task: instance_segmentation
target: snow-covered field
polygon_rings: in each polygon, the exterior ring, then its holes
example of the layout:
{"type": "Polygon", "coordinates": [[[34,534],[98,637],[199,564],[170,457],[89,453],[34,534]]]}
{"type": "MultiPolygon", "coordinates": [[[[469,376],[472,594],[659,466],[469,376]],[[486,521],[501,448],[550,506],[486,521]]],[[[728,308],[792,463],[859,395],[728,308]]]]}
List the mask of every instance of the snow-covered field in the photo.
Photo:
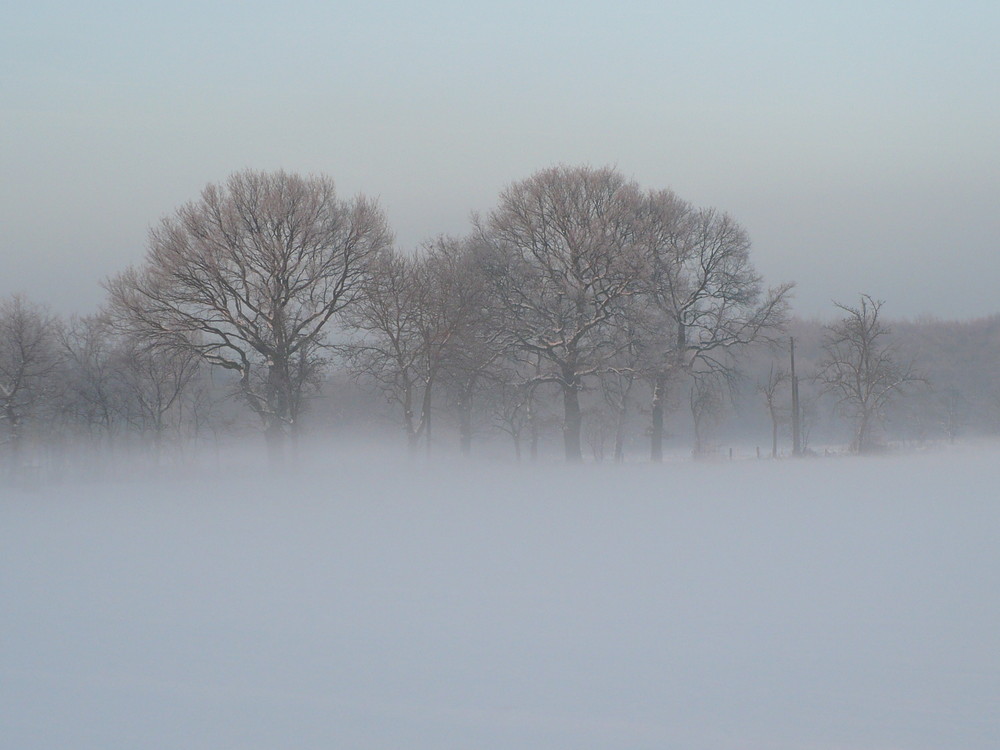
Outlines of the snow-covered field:
{"type": "Polygon", "coordinates": [[[207,471],[151,481],[0,488],[0,747],[13,750],[211,749],[517,750],[548,749],[819,750],[996,750],[1000,739],[1000,449],[981,448],[897,457],[578,467],[380,461],[338,451],[277,476],[249,466],[213,480],[207,471]]]}

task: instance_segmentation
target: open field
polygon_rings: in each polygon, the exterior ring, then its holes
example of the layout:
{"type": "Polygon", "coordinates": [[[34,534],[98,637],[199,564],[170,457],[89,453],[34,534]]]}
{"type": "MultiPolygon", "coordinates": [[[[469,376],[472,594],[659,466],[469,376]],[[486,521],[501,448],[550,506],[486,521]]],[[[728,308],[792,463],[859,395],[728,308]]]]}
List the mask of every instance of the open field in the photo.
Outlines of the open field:
{"type": "Polygon", "coordinates": [[[897,457],[578,467],[394,462],[340,452],[277,474],[250,467],[214,479],[204,472],[147,482],[97,482],[0,489],[0,748],[96,750],[115,748],[470,750],[589,748],[720,750],[995,750],[1000,741],[1000,450],[981,447],[897,457]]]}

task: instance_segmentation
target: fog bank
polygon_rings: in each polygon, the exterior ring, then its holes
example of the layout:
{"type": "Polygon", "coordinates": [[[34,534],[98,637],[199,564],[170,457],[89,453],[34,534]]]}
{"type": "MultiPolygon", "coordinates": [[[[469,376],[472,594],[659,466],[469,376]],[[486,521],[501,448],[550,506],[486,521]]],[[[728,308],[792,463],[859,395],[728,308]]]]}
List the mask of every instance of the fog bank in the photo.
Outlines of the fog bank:
{"type": "Polygon", "coordinates": [[[360,450],[333,451],[278,472],[235,463],[219,477],[203,471],[142,482],[138,479],[0,489],[0,545],[5,552],[0,608],[0,721],[9,747],[372,748],[732,748],[995,748],[999,739],[1000,649],[997,642],[1000,514],[994,495],[1000,473],[994,450],[966,448],[912,456],[579,467],[384,460],[360,450]]]}

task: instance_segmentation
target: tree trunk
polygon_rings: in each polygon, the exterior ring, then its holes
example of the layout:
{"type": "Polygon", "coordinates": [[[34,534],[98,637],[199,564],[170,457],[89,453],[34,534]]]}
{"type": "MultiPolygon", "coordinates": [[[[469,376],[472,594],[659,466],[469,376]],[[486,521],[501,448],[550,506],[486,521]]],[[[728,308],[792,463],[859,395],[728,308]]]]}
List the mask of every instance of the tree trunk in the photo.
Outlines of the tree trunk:
{"type": "Polygon", "coordinates": [[[269,464],[271,468],[275,468],[283,466],[285,457],[285,434],[280,420],[273,416],[265,429],[265,438],[267,449],[269,464]]]}
{"type": "Polygon", "coordinates": [[[870,424],[871,420],[869,415],[866,411],[861,417],[856,437],[856,452],[862,454],[870,452],[871,447],[870,442],[870,424]]]}
{"type": "Polygon", "coordinates": [[[425,435],[425,446],[427,455],[431,456],[432,436],[432,420],[431,407],[432,385],[433,381],[428,381],[424,389],[421,406],[421,422],[425,435]]]}
{"type": "Polygon", "coordinates": [[[460,448],[463,455],[468,456],[471,452],[472,428],[472,397],[470,392],[466,391],[461,395],[459,403],[460,448]]]}
{"type": "Polygon", "coordinates": [[[272,467],[283,466],[285,458],[285,422],[288,415],[287,382],[287,363],[273,361],[268,367],[268,380],[266,393],[268,412],[265,431],[269,463],[272,467]]]}
{"type": "Polygon", "coordinates": [[[408,454],[412,459],[416,452],[419,435],[414,425],[412,402],[412,386],[408,380],[404,383],[402,396],[403,416],[403,421],[407,440],[408,454]]]}
{"type": "Polygon", "coordinates": [[[9,441],[10,449],[9,455],[10,469],[12,475],[19,471],[20,467],[23,437],[20,418],[16,411],[9,404],[5,410],[7,421],[9,425],[9,433],[10,437],[9,441]]]}
{"type": "Polygon", "coordinates": [[[563,379],[564,423],[563,430],[566,461],[573,463],[582,462],[582,445],[581,441],[582,423],[582,417],[579,400],[579,378],[575,373],[565,372],[563,379]]]}
{"type": "Polygon", "coordinates": [[[160,467],[162,455],[163,435],[164,426],[161,419],[157,419],[154,423],[153,445],[154,457],[154,466],[160,467]]]}
{"type": "Polygon", "coordinates": [[[651,447],[650,457],[652,462],[657,463],[662,462],[663,456],[664,410],[664,404],[666,389],[666,375],[658,374],[655,379],[652,404],[651,447]]]}
{"type": "Polygon", "coordinates": [[[538,460],[538,448],[540,432],[535,408],[534,407],[534,391],[529,392],[527,405],[528,413],[528,422],[530,438],[529,445],[529,452],[532,463],[538,460]]]}
{"type": "Polygon", "coordinates": [[[615,441],[614,454],[614,459],[615,463],[623,463],[624,459],[624,439],[626,419],[627,414],[623,403],[622,408],[618,410],[617,417],[615,441]]]}
{"type": "Polygon", "coordinates": [[[268,367],[268,382],[267,395],[269,410],[277,422],[282,423],[289,420],[290,412],[290,405],[289,390],[290,380],[288,376],[287,362],[275,362],[268,367]]]}

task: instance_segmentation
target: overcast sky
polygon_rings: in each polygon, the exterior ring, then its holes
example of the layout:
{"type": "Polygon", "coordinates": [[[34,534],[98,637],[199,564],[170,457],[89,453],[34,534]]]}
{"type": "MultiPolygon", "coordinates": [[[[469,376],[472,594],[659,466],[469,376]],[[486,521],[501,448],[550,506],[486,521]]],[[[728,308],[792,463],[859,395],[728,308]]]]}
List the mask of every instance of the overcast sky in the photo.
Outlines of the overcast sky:
{"type": "Polygon", "coordinates": [[[101,279],[143,259],[147,227],[232,171],[249,167],[329,174],[345,197],[358,192],[379,197],[404,248],[437,234],[466,232],[470,211],[489,211],[502,187],[552,163],[613,165],[648,188],[668,187],[695,204],[731,212],[752,234],[756,264],[769,281],[797,281],[796,312],[827,317],[832,299],[847,300],[863,291],[885,299],[889,316],[971,317],[1000,311],[1000,2],[639,2],[476,2],[472,0],[409,2],[92,2],[35,0],[5,7],[0,36],[0,295],[20,291],[60,312],[91,312],[102,301],[101,279]]]}

